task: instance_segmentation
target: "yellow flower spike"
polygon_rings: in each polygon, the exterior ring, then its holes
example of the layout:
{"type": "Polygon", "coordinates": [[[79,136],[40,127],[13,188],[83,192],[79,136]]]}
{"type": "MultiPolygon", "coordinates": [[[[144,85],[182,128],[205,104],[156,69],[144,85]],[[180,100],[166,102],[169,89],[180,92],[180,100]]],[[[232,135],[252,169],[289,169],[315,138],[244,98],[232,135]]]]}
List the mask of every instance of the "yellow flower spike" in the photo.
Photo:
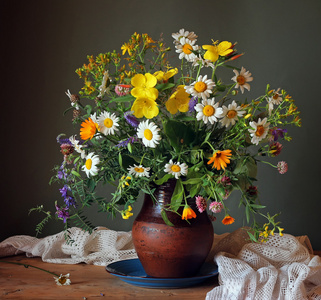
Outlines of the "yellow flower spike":
{"type": "Polygon", "coordinates": [[[250,114],[245,115],[244,118],[245,119],[247,119],[253,115],[249,113],[250,114]]]}
{"type": "Polygon", "coordinates": [[[280,237],[281,236],[283,236],[282,230],[283,232],[284,228],[282,228],[278,227],[280,237]]]}
{"type": "Polygon", "coordinates": [[[129,205],[127,209],[128,210],[123,211],[121,214],[123,219],[127,219],[133,215],[133,213],[131,213],[132,209],[133,208],[129,205]]]}

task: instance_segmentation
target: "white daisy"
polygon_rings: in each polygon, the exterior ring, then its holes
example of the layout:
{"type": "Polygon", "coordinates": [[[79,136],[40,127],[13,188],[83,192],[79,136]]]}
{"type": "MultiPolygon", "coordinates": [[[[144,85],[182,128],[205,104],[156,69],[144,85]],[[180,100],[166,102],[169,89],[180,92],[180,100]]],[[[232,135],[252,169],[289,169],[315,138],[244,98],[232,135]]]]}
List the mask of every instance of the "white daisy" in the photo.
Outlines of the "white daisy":
{"type": "Polygon", "coordinates": [[[210,96],[210,93],[212,93],[212,90],[215,85],[215,84],[211,79],[207,79],[207,75],[204,76],[200,75],[197,80],[198,81],[194,81],[190,86],[185,86],[185,91],[193,96],[196,96],[205,100],[210,96]]]}
{"type": "Polygon", "coordinates": [[[233,71],[235,75],[231,80],[235,81],[237,83],[235,87],[236,88],[240,88],[241,92],[244,93],[244,88],[246,88],[249,92],[250,90],[250,85],[247,83],[250,82],[254,79],[250,76],[253,75],[243,67],[242,66],[240,73],[236,70],[234,69],[233,71]]]}
{"type": "Polygon", "coordinates": [[[57,285],[61,286],[65,285],[69,285],[71,284],[71,280],[69,279],[70,275],[69,273],[65,275],[62,275],[62,274],[58,277],[54,277],[54,279],[57,285]]]}
{"type": "Polygon", "coordinates": [[[250,135],[252,136],[251,143],[257,145],[258,145],[259,142],[265,138],[269,130],[269,126],[270,124],[271,123],[267,122],[267,118],[264,118],[262,121],[260,117],[258,120],[258,122],[253,121],[248,124],[254,129],[249,129],[250,135]]]}
{"type": "Polygon", "coordinates": [[[128,169],[130,175],[134,175],[136,177],[150,177],[149,172],[150,168],[149,167],[145,168],[144,166],[140,165],[138,166],[134,164],[134,166],[130,166],[128,169]]]}
{"type": "Polygon", "coordinates": [[[192,41],[197,39],[198,36],[193,32],[185,31],[184,29],[180,29],[179,32],[175,33],[172,33],[172,37],[174,38],[174,44],[178,44],[181,38],[184,37],[192,41]]]}
{"type": "Polygon", "coordinates": [[[115,131],[119,125],[118,123],[119,119],[113,112],[111,115],[111,113],[104,111],[106,112],[101,113],[98,119],[99,131],[105,135],[114,135],[115,131]]]}
{"type": "Polygon", "coordinates": [[[93,122],[98,124],[98,116],[97,118],[96,111],[95,113],[90,115],[90,119],[91,118],[93,122]]]}
{"type": "Polygon", "coordinates": [[[161,137],[158,132],[160,129],[152,122],[148,123],[150,122],[147,120],[139,123],[137,130],[137,136],[142,139],[144,145],[147,147],[155,148],[161,139],[161,137]]]}
{"type": "Polygon", "coordinates": [[[230,125],[234,125],[235,123],[238,119],[238,117],[242,117],[246,112],[241,110],[242,109],[241,107],[237,105],[237,104],[233,99],[233,102],[226,107],[227,106],[222,106],[222,110],[223,110],[221,117],[222,117],[222,120],[220,120],[221,124],[226,127],[229,127],[230,125]]]}
{"type": "Polygon", "coordinates": [[[183,37],[178,41],[180,42],[175,45],[176,51],[178,54],[179,52],[179,59],[183,59],[184,58],[188,61],[193,61],[196,57],[196,55],[191,51],[194,51],[198,50],[198,46],[196,45],[194,45],[196,41],[197,40],[190,40],[187,38],[183,37]]]}
{"type": "Polygon", "coordinates": [[[182,175],[187,175],[188,171],[188,166],[184,163],[176,162],[175,164],[171,159],[168,164],[165,165],[165,169],[164,170],[165,172],[175,176],[176,180],[177,179],[182,175]]]}
{"type": "Polygon", "coordinates": [[[97,163],[98,165],[100,161],[98,155],[94,155],[93,151],[92,153],[89,153],[86,157],[86,161],[84,166],[82,166],[82,170],[86,173],[87,177],[94,176],[98,174],[98,170],[97,163]]]}
{"type": "Polygon", "coordinates": [[[73,146],[76,151],[77,152],[81,154],[81,158],[84,159],[86,156],[86,154],[84,150],[83,149],[83,145],[81,145],[79,144],[79,140],[76,139],[76,136],[71,136],[69,139],[73,146]]]}
{"type": "Polygon", "coordinates": [[[109,71],[105,71],[104,74],[103,78],[102,83],[99,87],[100,93],[99,92],[99,97],[103,97],[104,94],[110,90],[109,86],[110,84],[109,71]]]}
{"type": "Polygon", "coordinates": [[[275,90],[273,91],[272,96],[273,97],[269,97],[270,102],[271,102],[276,105],[278,105],[283,101],[282,96],[283,95],[279,93],[280,88],[277,88],[279,89],[275,91],[275,90]]]}
{"type": "Polygon", "coordinates": [[[220,118],[223,112],[223,108],[218,107],[219,103],[215,103],[215,99],[213,98],[211,99],[207,99],[202,101],[202,103],[198,103],[194,108],[197,112],[196,116],[197,120],[202,120],[206,125],[209,121],[212,124],[218,121],[217,118],[220,118]]]}

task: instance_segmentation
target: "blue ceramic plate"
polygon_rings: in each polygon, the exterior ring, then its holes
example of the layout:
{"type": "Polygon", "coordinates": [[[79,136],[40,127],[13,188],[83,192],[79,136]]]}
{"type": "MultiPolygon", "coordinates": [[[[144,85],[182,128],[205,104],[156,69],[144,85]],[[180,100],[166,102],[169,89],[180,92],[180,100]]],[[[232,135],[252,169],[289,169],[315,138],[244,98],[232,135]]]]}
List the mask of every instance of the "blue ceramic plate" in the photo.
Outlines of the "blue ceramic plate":
{"type": "Polygon", "coordinates": [[[111,274],[118,277],[125,282],[136,286],[148,288],[178,288],[189,287],[200,283],[211,277],[212,277],[218,274],[218,267],[213,264],[205,263],[197,275],[193,277],[177,278],[159,278],[149,277],[145,272],[139,260],[140,259],[130,259],[116,262],[107,265],[106,270],[111,274]]]}

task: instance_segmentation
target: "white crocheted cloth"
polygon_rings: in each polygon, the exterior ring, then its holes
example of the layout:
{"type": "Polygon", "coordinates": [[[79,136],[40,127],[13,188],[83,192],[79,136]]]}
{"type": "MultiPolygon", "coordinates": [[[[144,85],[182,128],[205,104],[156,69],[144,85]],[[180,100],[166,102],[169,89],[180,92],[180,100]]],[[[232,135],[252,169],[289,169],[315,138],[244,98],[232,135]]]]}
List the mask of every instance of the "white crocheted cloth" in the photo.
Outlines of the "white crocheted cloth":
{"type": "MultiPolygon", "coordinates": [[[[217,263],[219,270],[219,280],[220,286],[216,287],[206,295],[206,300],[243,300],[247,299],[260,300],[280,299],[284,300],[321,299],[321,260],[319,256],[314,256],[309,239],[305,236],[295,238],[289,235],[271,237],[267,243],[257,244],[249,243],[245,231],[241,229],[229,234],[215,235],[213,248],[207,260],[217,263]]],[[[24,253],[29,257],[40,256],[44,262],[68,264],[84,263],[105,266],[112,262],[137,257],[132,241],[131,232],[118,232],[100,227],[90,234],[78,228],[70,228],[69,233],[72,243],[66,241],[64,232],[40,239],[28,236],[13,236],[0,243],[0,257],[9,256],[24,253]]]]}

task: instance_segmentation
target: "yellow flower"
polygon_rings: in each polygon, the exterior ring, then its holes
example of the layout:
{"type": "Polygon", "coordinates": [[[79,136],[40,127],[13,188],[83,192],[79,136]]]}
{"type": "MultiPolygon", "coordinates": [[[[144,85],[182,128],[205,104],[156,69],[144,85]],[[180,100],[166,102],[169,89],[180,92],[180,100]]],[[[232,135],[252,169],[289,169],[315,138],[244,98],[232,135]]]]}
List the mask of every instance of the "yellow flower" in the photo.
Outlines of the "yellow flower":
{"type": "Polygon", "coordinates": [[[280,237],[281,236],[283,236],[282,230],[283,232],[284,228],[282,228],[278,227],[280,237]]]}
{"type": "Polygon", "coordinates": [[[127,219],[133,215],[133,213],[131,213],[132,209],[133,208],[129,205],[127,209],[128,210],[123,211],[121,214],[123,219],[127,219]]]}
{"type": "Polygon", "coordinates": [[[207,164],[209,164],[214,163],[212,167],[212,168],[216,168],[217,170],[224,169],[230,162],[231,151],[232,150],[225,150],[223,151],[217,150],[210,159],[207,164]]]}
{"type": "Polygon", "coordinates": [[[166,107],[169,112],[174,115],[175,114],[179,111],[182,112],[187,112],[189,109],[189,104],[190,98],[188,92],[187,94],[184,88],[184,85],[179,85],[181,86],[178,86],[176,91],[173,93],[165,104],[166,107]]]}
{"type": "Polygon", "coordinates": [[[87,118],[84,122],[81,123],[80,136],[82,140],[92,139],[93,137],[99,129],[99,127],[97,123],[93,122],[91,118],[87,118]]]}
{"type": "Polygon", "coordinates": [[[196,218],[196,214],[190,206],[186,204],[184,208],[182,216],[182,220],[186,219],[185,220],[193,218],[196,218]]]}
{"type": "Polygon", "coordinates": [[[229,215],[226,215],[222,221],[223,224],[225,225],[229,225],[233,223],[234,223],[235,219],[229,215]]]}
{"type": "Polygon", "coordinates": [[[159,111],[159,109],[156,102],[154,100],[147,98],[137,98],[134,102],[131,108],[131,111],[133,111],[134,116],[138,118],[147,117],[145,118],[150,119],[158,115],[159,111]]]}
{"type": "Polygon", "coordinates": [[[215,62],[218,60],[219,56],[225,56],[233,52],[235,50],[231,49],[232,45],[232,43],[227,41],[223,41],[217,45],[216,46],[216,42],[213,43],[213,45],[202,45],[203,49],[207,50],[205,54],[204,55],[204,59],[211,60],[209,61],[215,62]]]}
{"type": "Polygon", "coordinates": [[[131,56],[132,52],[131,51],[132,47],[129,43],[125,43],[121,46],[122,54],[123,56],[126,52],[127,50],[128,54],[129,55],[131,56]]]}
{"type": "Polygon", "coordinates": [[[178,69],[176,68],[172,69],[171,69],[166,72],[161,71],[157,71],[153,74],[157,79],[160,83],[162,81],[164,82],[168,81],[168,79],[172,77],[178,73],[178,69]]]}
{"type": "Polygon", "coordinates": [[[154,88],[157,83],[157,78],[153,75],[149,73],[144,74],[146,75],[141,74],[137,74],[131,79],[131,83],[134,87],[131,92],[132,95],[136,98],[148,98],[154,100],[156,100],[158,96],[158,89],[154,88]]]}

